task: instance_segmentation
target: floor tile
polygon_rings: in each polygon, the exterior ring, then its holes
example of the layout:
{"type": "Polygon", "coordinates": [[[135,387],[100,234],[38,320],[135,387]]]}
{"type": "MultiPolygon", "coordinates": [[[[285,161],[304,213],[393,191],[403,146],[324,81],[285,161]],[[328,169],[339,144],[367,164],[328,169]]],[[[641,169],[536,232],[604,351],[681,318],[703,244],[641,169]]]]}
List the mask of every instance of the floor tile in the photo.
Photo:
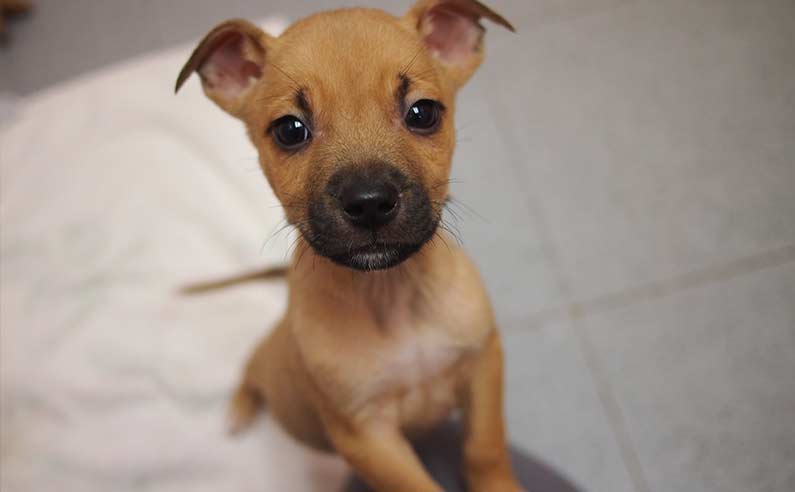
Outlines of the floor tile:
{"type": "Polygon", "coordinates": [[[542,458],[571,479],[585,492],[629,492],[633,489],[614,437],[599,401],[598,395],[586,364],[581,356],[570,325],[566,322],[548,324],[536,330],[516,330],[504,335],[507,381],[507,412],[510,438],[524,450],[542,458]]]}
{"type": "Polygon", "coordinates": [[[795,263],[774,269],[761,271],[726,282],[690,290],[654,302],[646,303],[582,320],[613,390],[629,435],[651,491],[726,492],[742,491],[789,492],[795,488],[795,379],[795,263]]]}
{"type": "Polygon", "coordinates": [[[454,159],[451,190],[454,201],[449,207],[448,222],[458,233],[463,245],[479,266],[491,295],[499,318],[514,327],[531,313],[558,302],[562,299],[555,274],[546,255],[543,240],[536,227],[526,200],[526,187],[516,179],[516,174],[510,163],[511,149],[515,144],[511,137],[501,134],[496,119],[499,117],[479,95],[488,88],[476,82],[459,98],[456,119],[458,144],[454,159]]]}
{"type": "Polygon", "coordinates": [[[608,11],[521,31],[514,37],[489,36],[489,57],[480,75],[490,90],[479,93],[489,104],[499,126],[499,134],[507,136],[519,158],[509,160],[524,174],[518,180],[544,223],[543,228],[556,251],[571,297],[588,297],[749,255],[795,242],[795,194],[791,193],[795,175],[795,69],[791,56],[795,35],[791,25],[795,4],[787,1],[733,2],[635,2],[608,11]]]}

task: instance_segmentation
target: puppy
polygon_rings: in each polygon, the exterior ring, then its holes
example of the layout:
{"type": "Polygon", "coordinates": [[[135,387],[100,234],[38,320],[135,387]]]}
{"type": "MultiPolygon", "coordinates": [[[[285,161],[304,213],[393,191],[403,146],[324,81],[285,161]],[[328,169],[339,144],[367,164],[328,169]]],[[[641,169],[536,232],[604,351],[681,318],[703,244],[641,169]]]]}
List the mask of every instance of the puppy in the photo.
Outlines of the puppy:
{"type": "Polygon", "coordinates": [[[287,274],[289,298],[286,314],[251,357],[232,403],[233,428],[244,429],[266,402],[272,415],[297,439],[315,448],[338,451],[373,489],[379,492],[436,492],[440,490],[413,452],[409,440],[460,410],[464,431],[464,472],[470,492],[516,492],[520,489],[510,467],[503,414],[503,356],[492,310],[480,278],[466,254],[437,232],[446,199],[455,140],[453,118],[456,94],[483,60],[481,18],[514,30],[506,19],[475,0],[420,0],[399,19],[379,10],[351,9],[320,13],[295,23],[278,38],[243,20],[222,22],[201,41],[179,75],[176,90],[196,71],[208,98],[245,124],[265,175],[301,238],[287,274]]]}

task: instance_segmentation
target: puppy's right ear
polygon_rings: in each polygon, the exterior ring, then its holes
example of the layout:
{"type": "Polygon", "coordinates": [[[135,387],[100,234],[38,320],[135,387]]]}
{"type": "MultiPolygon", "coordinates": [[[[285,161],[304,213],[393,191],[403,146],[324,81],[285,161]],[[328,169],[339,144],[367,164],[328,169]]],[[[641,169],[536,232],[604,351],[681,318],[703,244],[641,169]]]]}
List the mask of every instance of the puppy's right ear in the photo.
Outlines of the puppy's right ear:
{"type": "Polygon", "coordinates": [[[195,70],[199,74],[205,94],[223,109],[234,116],[238,116],[247,92],[262,75],[267,47],[272,38],[256,26],[244,20],[230,20],[219,25],[209,32],[198,45],[181,71],[176,82],[176,93],[195,70]]]}

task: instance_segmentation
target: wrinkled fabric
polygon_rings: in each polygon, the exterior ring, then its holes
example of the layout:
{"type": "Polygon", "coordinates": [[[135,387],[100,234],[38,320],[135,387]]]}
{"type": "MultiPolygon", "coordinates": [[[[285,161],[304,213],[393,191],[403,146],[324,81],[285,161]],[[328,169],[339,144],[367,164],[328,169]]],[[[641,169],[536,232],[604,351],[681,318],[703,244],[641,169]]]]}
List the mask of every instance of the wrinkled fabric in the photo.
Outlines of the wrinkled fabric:
{"type": "MultiPolygon", "coordinates": [[[[22,100],[4,102],[0,129],[0,403],[2,442],[0,489],[10,492],[36,490],[192,491],[322,491],[343,483],[347,468],[338,458],[315,454],[290,441],[267,417],[239,439],[226,435],[226,404],[248,354],[282,313],[287,295],[281,281],[228,289],[217,294],[187,298],[174,292],[181,285],[286,261],[291,238],[285,233],[270,237],[282,224],[283,215],[259,168],[256,153],[242,126],[203,97],[197,77],[189,81],[178,95],[173,94],[174,79],[193,46],[185,45],[90,74],[22,100]]],[[[276,21],[269,23],[272,33],[284,27],[276,21]]]]}

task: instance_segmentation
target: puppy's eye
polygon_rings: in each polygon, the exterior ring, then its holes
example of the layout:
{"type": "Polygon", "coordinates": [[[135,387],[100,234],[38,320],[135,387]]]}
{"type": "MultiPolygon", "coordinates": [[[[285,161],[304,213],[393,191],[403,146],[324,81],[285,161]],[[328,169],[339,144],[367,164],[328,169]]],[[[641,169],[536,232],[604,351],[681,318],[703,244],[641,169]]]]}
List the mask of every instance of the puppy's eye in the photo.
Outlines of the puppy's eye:
{"type": "Polygon", "coordinates": [[[305,124],[295,116],[288,115],[280,118],[273,122],[271,126],[271,130],[274,140],[279,147],[286,150],[295,150],[306,144],[311,139],[311,134],[305,124]]]}
{"type": "Polygon", "coordinates": [[[409,129],[418,133],[428,134],[436,130],[439,125],[441,118],[441,104],[435,101],[427,99],[423,99],[414,103],[409,109],[405,117],[405,123],[409,129]]]}

